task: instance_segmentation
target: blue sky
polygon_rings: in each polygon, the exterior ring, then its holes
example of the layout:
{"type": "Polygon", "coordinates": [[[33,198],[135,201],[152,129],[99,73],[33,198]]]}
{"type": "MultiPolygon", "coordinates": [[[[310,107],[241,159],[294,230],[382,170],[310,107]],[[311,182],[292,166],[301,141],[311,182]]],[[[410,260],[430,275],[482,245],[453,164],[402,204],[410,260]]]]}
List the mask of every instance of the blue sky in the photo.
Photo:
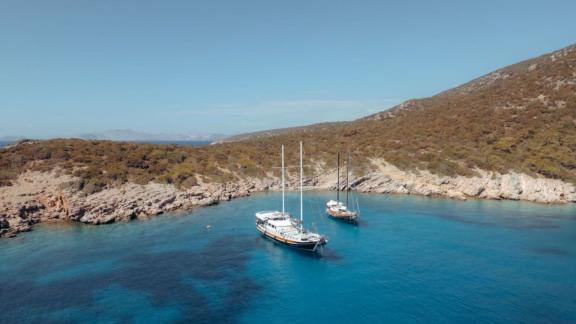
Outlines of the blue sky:
{"type": "Polygon", "coordinates": [[[52,0],[0,0],[0,136],[19,135],[39,138],[74,135],[122,128],[145,132],[198,134],[215,133],[234,133],[336,120],[348,120],[385,109],[406,99],[429,96],[503,66],[576,43],[576,1],[341,1],[289,0],[238,1],[52,0]]]}

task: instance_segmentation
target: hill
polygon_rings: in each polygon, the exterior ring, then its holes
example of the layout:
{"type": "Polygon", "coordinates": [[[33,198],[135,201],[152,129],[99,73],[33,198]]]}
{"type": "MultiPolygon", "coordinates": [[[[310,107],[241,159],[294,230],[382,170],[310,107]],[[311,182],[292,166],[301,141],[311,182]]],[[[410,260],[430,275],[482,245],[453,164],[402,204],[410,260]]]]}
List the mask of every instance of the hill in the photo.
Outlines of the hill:
{"type": "Polygon", "coordinates": [[[152,181],[186,187],[205,182],[225,182],[251,178],[264,178],[277,174],[278,147],[281,143],[288,145],[287,156],[289,164],[296,163],[296,147],[299,140],[305,141],[307,159],[313,160],[314,167],[308,167],[308,174],[315,174],[332,167],[335,151],[353,151],[356,174],[360,176],[377,170],[378,166],[374,161],[382,160],[408,172],[419,172],[423,170],[442,176],[475,176],[479,171],[490,171],[505,174],[512,171],[576,183],[576,45],[504,68],[429,98],[410,100],[389,110],[350,122],[317,124],[309,126],[262,132],[235,137],[228,142],[201,148],[187,148],[170,145],[159,145],[61,139],[44,141],[27,141],[0,151],[0,185],[10,185],[23,170],[51,170],[57,167],[83,180],[79,186],[88,193],[128,182],[145,183],[152,181]]]}
{"type": "Polygon", "coordinates": [[[304,126],[291,127],[267,130],[247,133],[240,134],[221,139],[217,141],[217,143],[232,142],[236,142],[249,140],[253,140],[264,139],[280,135],[302,134],[319,131],[328,130],[332,128],[347,123],[345,122],[328,122],[324,123],[321,123],[304,126]]]}
{"type": "Polygon", "coordinates": [[[307,132],[301,129],[291,134],[281,133],[267,140],[279,143],[288,141],[292,137],[304,137],[318,151],[351,150],[360,158],[382,158],[402,169],[411,170],[427,170],[440,175],[474,175],[477,169],[502,173],[513,171],[542,176],[576,183],[576,44],[558,51],[503,68],[432,97],[407,101],[389,110],[350,122],[334,125],[321,129],[316,126],[309,127],[307,132]]]}

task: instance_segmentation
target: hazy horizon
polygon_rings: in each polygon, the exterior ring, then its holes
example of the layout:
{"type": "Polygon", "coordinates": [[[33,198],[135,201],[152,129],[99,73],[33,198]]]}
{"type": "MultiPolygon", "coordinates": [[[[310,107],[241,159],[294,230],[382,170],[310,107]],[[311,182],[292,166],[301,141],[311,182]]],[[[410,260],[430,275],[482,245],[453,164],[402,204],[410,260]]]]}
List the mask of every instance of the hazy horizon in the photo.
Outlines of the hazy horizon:
{"type": "Polygon", "coordinates": [[[408,99],[430,96],[510,64],[574,44],[576,2],[556,1],[541,3],[487,1],[480,3],[410,1],[401,3],[385,3],[380,1],[338,2],[329,1],[272,3],[266,1],[145,3],[133,0],[121,2],[9,1],[0,3],[0,50],[2,54],[0,84],[4,93],[0,98],[0,137],[15,136],[38,138],[67,137],[125,129],[151,134],[226,135],[311,124],[319,122],[350,120],[384,110],[408,99]]]}
{"type": "Polygon", "coordinates": [[[77,138],[82,139],[130,141],[212,141],[228,137],[235,134],[211,133],[213,134],[194,134],[172,133],[155,133],[141,132],[129,129],[111,129],[98,132],[87,132],[65,136],[39,137],[32,137],[21,135],[16,135],[0,136],[0,141],[7,142],[16,141],[22,139],[37,139],[41,140],[57,138],[77,138]]]}

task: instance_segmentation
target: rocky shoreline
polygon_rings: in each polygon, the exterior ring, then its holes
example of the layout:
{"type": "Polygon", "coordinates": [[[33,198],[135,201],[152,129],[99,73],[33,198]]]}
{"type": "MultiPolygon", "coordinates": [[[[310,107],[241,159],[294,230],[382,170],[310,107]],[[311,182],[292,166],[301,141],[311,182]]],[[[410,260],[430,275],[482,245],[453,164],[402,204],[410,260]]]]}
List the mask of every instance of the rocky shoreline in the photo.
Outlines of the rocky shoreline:
{"type": "Polygon", "coordinates": [[[364,177],[355,179],[353,185],[355,189],[361,192],[409,194],[417,195],[446,197],[460,199],[474,198],[479,199],[495,199],[518,200],[549,204],[576,203],[576,188],[573,184],[554,179],[535,177],[521,173],[512,172],[505,174],[476,170],[477,176],[469,177],[449,177],[432,174],[427,171],[409,172],[403,171],[381,160],[372,162],[379,167],[377,171],[364,177]]]}
{"type": "MultiPolygon", "coordinates": [[[[154,183],[143,185],[129,183],[88,195],[64,185],[76,179],[54,172],[27,172],[21,175],[16,183],[12,186],[0,188],[0,237],[14,237],[17,233],[31,230],[35,223],[54,221],[77,222],[95,225],[129,221],[135,219],[145,219],[168,212],[191,210],[198,207],[208,206],[240,197],[244,197],[256,192],[279,189],[279,182],[277,178],[255,179],[224,184],[201,184],[182,191],[171,185],[154,183]]],[[[479,176],[471,177],[444,177],[432,174],[425,171],[411,172],[403,171],[381,161],[374,161],[377,170],[365,176],[353,178],[350,183],[358,192],[406,194],[463,199],[473,198],[482,199],[502,199],[521,200],[542,203],[576,203],[576,188],[571,184],[558,180],[533,177],[518,173],[500,174],[478,171],[479,176]]],[[[305,182],[308,190],[334,190],[335,171],[329,171],[310,178],[305,182]]],[[[296,189],[297,181],[293,180],[287,183],[288,189],[296,189]]],[[[343,188],[347,185],[341,182],[343,188]]]]}
{"type": "Polygon", "coordinates": [[[74,180],[66,176],[57,176],[55,172],[46,173],[34,172],[27,172],[19,177],[18,181],[13,186],[0,188],[0,237],[14,237],[18,233],[32,230],[34,224],[51,221],[77,222],[96,225],[130,221],[134,219],[145,219],[168,212],[191,210],[198,207],[214,205],[221,201],[227,201],[235,198],[247,196],[256,191],[265,191],[274,183],[263,181],[248,181],[236,183],[220,184],[206,184],[195,186],[187,190],[179,190],[172,185],[153,183],[142,185],[128,183],[118,187],[104,190],[90,195],[85,195],[81,192],[70,189],[62,189],[62,185],[74,180]]]}

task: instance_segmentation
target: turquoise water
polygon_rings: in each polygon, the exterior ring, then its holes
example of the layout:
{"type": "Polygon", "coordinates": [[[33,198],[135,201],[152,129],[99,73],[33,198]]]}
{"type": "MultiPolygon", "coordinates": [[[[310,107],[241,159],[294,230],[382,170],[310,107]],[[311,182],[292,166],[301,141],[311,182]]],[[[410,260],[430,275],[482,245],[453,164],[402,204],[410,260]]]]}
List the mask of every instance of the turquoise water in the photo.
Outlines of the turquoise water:
{"type": "MultiPolygon", "coordinates": [[[[320,205],[332,195],[321,193],[307,193],[306,207],[310,212],[305,222],[329,237],[330,241],[319,257],[287,248],[261,238],[254,227],[253,212],[279,207],[279,194],[265,193],[178,215],[166,215],[146,221],[100,226],[72,225],[42,225],[13,239],[0,240],[0,322],[115,322],[290,323],[459,322],[509,323],[576,322],[576,206],[546,206],[528,203],[493,201],[460,201],[403,196],[358,195],[363,219],[357,227],[319,215],[320,205]]],[[[298,195],[290,194],[288,204],[296,212],[298,195]]]]}

